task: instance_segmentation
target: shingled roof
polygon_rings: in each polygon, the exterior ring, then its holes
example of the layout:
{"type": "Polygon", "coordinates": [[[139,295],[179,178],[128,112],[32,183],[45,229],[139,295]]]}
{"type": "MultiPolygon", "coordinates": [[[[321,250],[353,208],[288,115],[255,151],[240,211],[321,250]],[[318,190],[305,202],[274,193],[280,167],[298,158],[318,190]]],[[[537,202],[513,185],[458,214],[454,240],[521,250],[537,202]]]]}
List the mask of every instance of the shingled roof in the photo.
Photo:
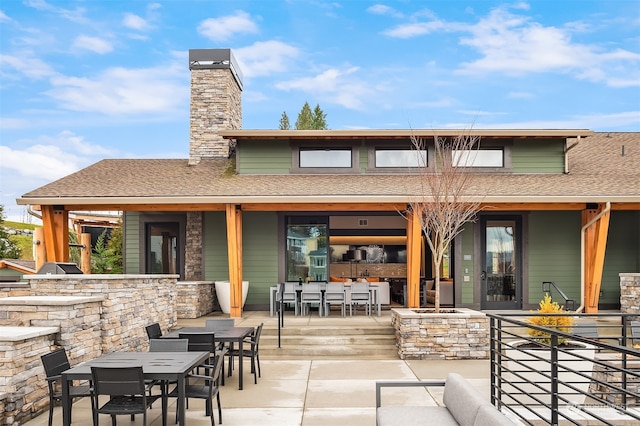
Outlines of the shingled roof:
{"type": "MultiPolygon", "coordinates": [[[[403,174],[356,174],[342,175],[320,174],[307,175],[295,174],[262,174],[240,175],[228,172],[233,160],[226,159],[204,160],[196,165],[189,165],[187,159],[107,159],[25,194],[18,200],[19,204],[68,205],[146,204],[209,203],[335,202],[405,202],[411,194],[419,194],[417,179],[403,174]]],[[[472,194],[484,196],[485,202],[640,202],[640,133],[611,133],[594,133],[578,142],[568,153],[568,174],[543,174],[479,173],[473,180],[472,194]]],[[[569,146],[577,141],[569,139],[569,146]]]]}

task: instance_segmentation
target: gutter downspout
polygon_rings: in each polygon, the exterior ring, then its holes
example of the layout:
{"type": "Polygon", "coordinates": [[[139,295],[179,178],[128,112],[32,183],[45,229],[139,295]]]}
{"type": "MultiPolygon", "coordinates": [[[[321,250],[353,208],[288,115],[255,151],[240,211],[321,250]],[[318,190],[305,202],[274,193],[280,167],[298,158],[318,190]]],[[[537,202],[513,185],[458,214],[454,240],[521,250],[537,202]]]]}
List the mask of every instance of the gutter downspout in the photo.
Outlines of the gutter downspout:
{"type": "Polygon", "coordinates": [[[31,204],[27,205],[27,212],[32,216],[38,219],[42,220],[42,216],[33,210],[31,204]]]}
{"type": "Polygon", "coordinates": [[[581,142],[581,136],[577,135],[577,141],[573,144],[567,147],[566,146],[566,142],[565,140],[564,160],[564,173],[567,174],[569,173],[568,154],[567,156],[568,151],[575,147],[576,146],[581,142]]]}
{"type": "Polygon", "coordinates": [[[581,305],[576,309],[576,313],[582,312],[585,306],[584,302],[585,284],[585,273],[584,269],[585,261],[585,235],[586,229],[601,218],[604,214],[608,213],[611,209],[611,202],[607,201],[605,207],[605,209],[596,216],[581,228],[581,242],[580,246],[581,250],[581,305]]]}

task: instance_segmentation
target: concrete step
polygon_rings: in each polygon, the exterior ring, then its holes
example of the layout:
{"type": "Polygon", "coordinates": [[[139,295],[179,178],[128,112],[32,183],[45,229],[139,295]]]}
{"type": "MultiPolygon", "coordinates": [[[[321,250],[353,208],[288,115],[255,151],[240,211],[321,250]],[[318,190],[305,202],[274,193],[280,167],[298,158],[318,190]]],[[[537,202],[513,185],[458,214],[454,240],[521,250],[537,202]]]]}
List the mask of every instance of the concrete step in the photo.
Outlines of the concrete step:
{"type": "Polygon", "coordinates": [[[332,326],[286,325],[280,331],[280,348],[278,348],[278,332],[277,325],[268,327],[266,323],[261,336],[260,349],[260,357],[266,359],[282,358],[289,359],[338,359],[342,358],[377,359],[398,359],[394,329],[389,325],[364,326],[348,327],[332,326]]]}

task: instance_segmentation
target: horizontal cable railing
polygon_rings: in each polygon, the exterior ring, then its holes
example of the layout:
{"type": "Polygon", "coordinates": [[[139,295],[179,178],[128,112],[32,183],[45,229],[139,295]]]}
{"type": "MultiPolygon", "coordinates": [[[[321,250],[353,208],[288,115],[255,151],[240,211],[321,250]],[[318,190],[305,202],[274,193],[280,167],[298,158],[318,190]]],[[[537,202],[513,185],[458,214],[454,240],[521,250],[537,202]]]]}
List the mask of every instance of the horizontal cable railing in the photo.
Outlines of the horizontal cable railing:
{"type": "Polygon", "coordinates": [[[640,421],[640,350],[633,348],[633,337],[628,326],[633,316],[625,314],[570,314],[575,323],[571,330],[562,331],[527,323],[524,317],[566,315],[560,314],[515,313],[506,315],[490,314],[491,378],[491,396],[493,404],[517,417],[524,424],[607,424],[619,424],[620,420],[631,422],[640,421]],[[544,341],[529,336],[529,329],[546,333],[544,341]]]}

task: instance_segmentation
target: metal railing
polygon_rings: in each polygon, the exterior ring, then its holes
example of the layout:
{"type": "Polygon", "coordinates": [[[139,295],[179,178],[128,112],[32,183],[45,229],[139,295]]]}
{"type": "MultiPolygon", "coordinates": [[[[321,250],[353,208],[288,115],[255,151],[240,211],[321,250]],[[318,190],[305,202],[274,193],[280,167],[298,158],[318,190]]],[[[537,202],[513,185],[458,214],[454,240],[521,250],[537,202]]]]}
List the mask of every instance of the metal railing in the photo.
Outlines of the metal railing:
{"type": "Polygon", "coordinates": [[[530,324],[524,318],[538,315],[549,316],[554,314],[516,313],[506,315],[486,314],[490,319],[491,400],[494,405],[518,418],[524,424],[607,424],[617,424],[623,419],[629,422],[640,421],[640,350],[632,348],[632,337],[627,334],[630,314],[572,314],[576,322],[570,333],[530,324]],[[529,330],[544,331],[549,338],[547,344],[529,337],[529,330]],[[596,323],[596,334],[591,330],[596,323]],[[569,344],[559,344],[567,340],[569,344]]]}
{"type": "Polygon", "coordinates": [[[564,306],[566,310],[575,311],[575,300],[570,298],[559,288],[555,282],[550,281],[546,281],[542,283],[542,289],[543,293],[548,294],[553,297],[552,290],[555,290],[561,298],[565,300],[564,306]]]}

